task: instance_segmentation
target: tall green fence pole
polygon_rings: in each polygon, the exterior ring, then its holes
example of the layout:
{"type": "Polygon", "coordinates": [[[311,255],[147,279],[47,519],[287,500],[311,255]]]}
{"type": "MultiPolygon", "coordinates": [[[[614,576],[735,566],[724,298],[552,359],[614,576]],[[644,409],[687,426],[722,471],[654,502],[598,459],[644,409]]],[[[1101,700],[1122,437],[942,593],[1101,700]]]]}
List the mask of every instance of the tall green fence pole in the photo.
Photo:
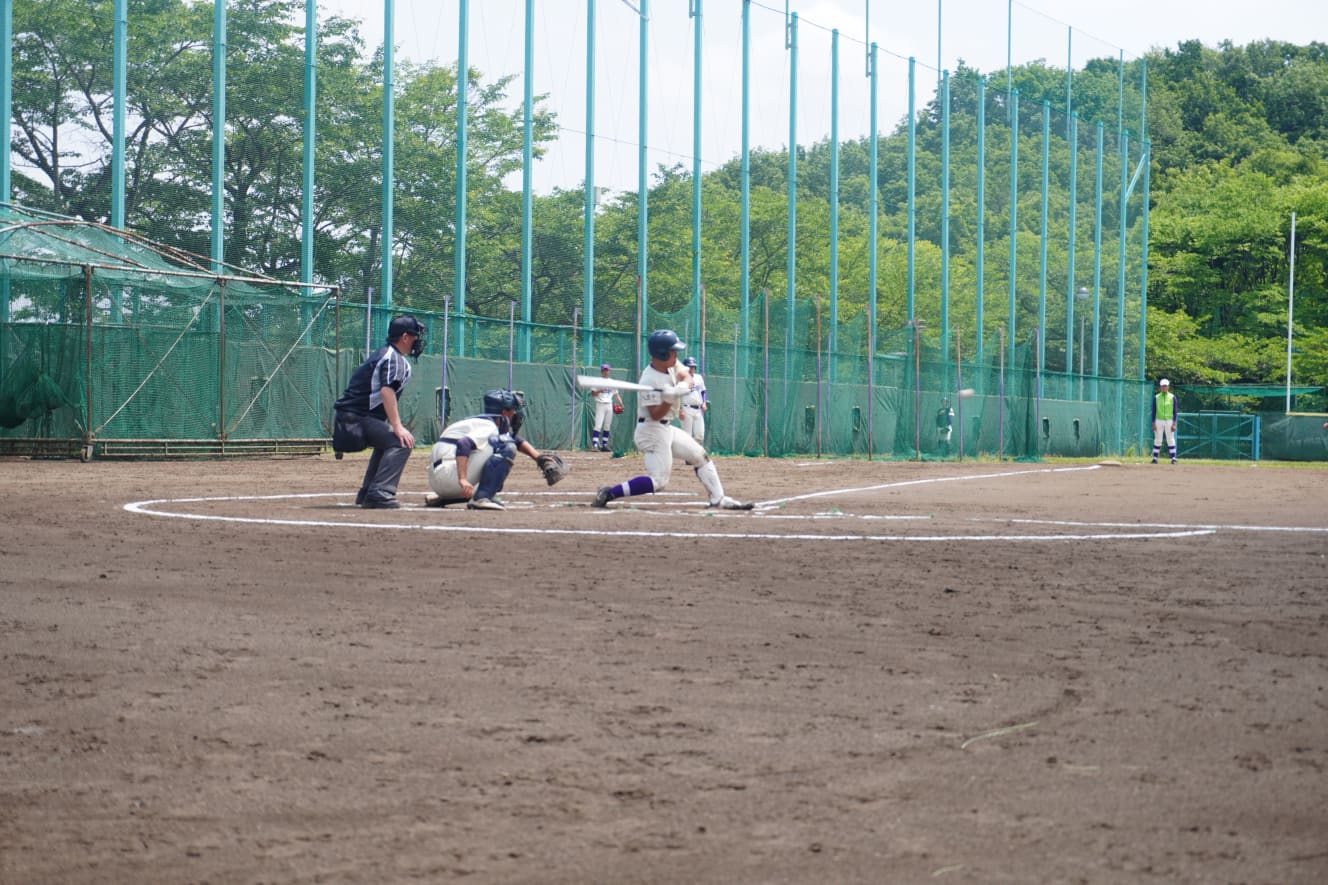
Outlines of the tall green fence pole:
{"type": "Polygon", "coordinates": [[[869,89],[869,157],[869,227],[868,238],[869,262],[867,353],[867,457],[872,458],[874,446],[874,363],[877,335],[878,286],[879,174],[878,73],[878,45],[873,41],[869,46],[868,63],[869,89]]]}
{"type": "MultiPolygon", "coordinates": [[[[455,226],[456,232],[454,263],[454,296],[457,309],[457,337],[455,353],[465,354],[465,332],[464,317],[466,309],[467,278],[468,192],[468,107],[469,103],[468,24],[469,0],[460,0],[458,18],[457,103],[455,226]]],[[[444,352],[444,363],[448,355],[444,352]]],[[[445,324],[450,320],[445,316],[445,324]]]]}
{"type": "Polygon", "coordinates": [[[1125,376],[1124,363],[1124,341],[1126,286],[1126,252],[1129,138],[1129,130],[1122,130],[1118,147],[1120,163],[1120,192],[1119,215],[1117,292],[1116,399],[1116,453],[1123,453],[1123,392],[1125,376]]]}
{"type": "MultiPolygon", "coordinates": [[[[113,62],[112,178],[111,187],[111,226],[122,230],[125,225],[125,132],[126,126],[125,113],[127,69],[127,0],[115,0],[114,10],[113,62]]],[[[13,5],[7,2],[6,7],[13,5]]]]}
{"type": "Polygon", "coordinates": [[[798,14],[793,12],[787,21],[786,46],[789,52],[789,131],[788,150],[786,278],[786,315],[784,370],[784,402],[786,412],[791,383],[791,363],[794,344],[794,327],[796,284],[797,179],[797,84],[798,62],[797,31],[798,14]]]}
{"type": "Polygon", "coordinates": [[[585,316],[585,340],[583,361],[588,364],[595,362],[593,339],[595,322],[594,309],[595,209],[597,203],[595,180],[595,51],[596,7],[595,0],[588,0],[586,23],[586,56],[585,111],[586,120],[583,213],[583,309],[585,316]]]}
{"type": "MultiPolygon", "coordinates": [[[[12,120],[12,54],[13,50],[12,27],[12,3],[5,1],[0,10],[0,78],[0,112],[5,120],[12,120]]],[[[12,139],[11,126],[7,124],[0,128],[0,202],[7,203],[11,202],[11,161],[12,139]]],[[[8,323],[10,319],[10,280],[5,274],[0,280],[0,323],[8,323]]],[[[6,354],[0,350],[0,369],[8,369],[6,354]]],[[[0,335],[0,348],[6,336],[0,335]]]]}
{"type": "Polygon", "coordinates": [[[702,296],[701,264],[702,246],[701,238],[702,224],[702,110],[703,104],[702,81],[702,0],[690,0],[689,14],[693,20],[693,135],[692,180],[692,295],[691,299],[692,313],[697,322],[696,328],[700,329],[703,321],[701,308],[702,296]]]}
{"type": "Polygon", "coordinates": [[[523,322],[518,351],[521,361],[530,362],[530,324],[533,320],[532,310],[533,214],[533,109],[534,93],[533,89],[534,63],[534,0],[526,0],[524,34],[524,69],[522,195],[521,284],[521,314],[523,322]]]}
{"type": "Polygon", "coordinates": [[[751,179],[750,156],[750,0],[743,0],[741,27],[741,54],[742,58],[740,164],[740,335],[741,357],[736,359],[737,373],[745,376],[747,372],[747,344],[750,334],[750,189],[751,179]]]}
{"type": "MultiPolygon", "coordinates": [[[[316,116],[317,14],[317,0],[305,0],[305,16],[303,90],[301,234],[300,281],[307,284],[312,282],[314,270],[314,230],[313,226],[314,206],[316,116]]],[[[312,320],[311,289],[305,288],[301,294],[300,316],[302,328],[309,329],[312,320]]],[[[310,332],[305,332],[300,340],[308,346],[312,340],[310,332]]]]}
{"type": "MultiPolygon", "coordinates": [[[[1146,351],[1147,333],[1147,262],[1149,235],[1149,198],[1151,155],[1151,144],[1147,134],[1146,104],[1147,100],[1147,59],[1142,59],[1141,64],[1141,93],[1140,126],[1141,162],[1143,170],[1143,191],[1141,199],[1141,249],[1139,335],[1139,381],[1147,381],[1146,351]]],[[[1146,388],[1150,393],[1152,388],[1146,388]]]]}
{"type": "Polygon", "coordinates": [[[1100,373],[1101,301],[1102,238],[1103,222],[1103,194],[1104,124],[1099,119],[1095,124],[1096,137],[1095,180],[1094,262],[1093,277],[1093,334],[1091,359],[1092,387],[1092,400],[1098,401],[1098,378],[1100,373]]]}
{"type": "Polygon", "coordinates": [[[1008,306],[1007,329],[1009,354],[1008,361],[1011,371],[1015,368],[1017,316],[1017,219],[1018,195],[1018,89],[1008,92],[1010,111],[1010,155],[1009,212],[1008,306]]]}
{"type": "MultiPolygon", "coordinates": [[[[127,0],[115,0],[114,7],[113,50],[113,84],[111,198],[111,226],[122,231],[125,226],[125,171],[126,106],[127,78],[127,0]]],[[[122,321],[122,288],[115,286],[110,288],[111,306],[111,321],[117,323],[122,321]]],[[[6,2],[7,7],[13,4],[6,2]]]]}
{"type": "MultiPolygon", "coordinates": [[[[1078,154],[1077,134],[1078,114],[1074,112],[1070,115],[1069,134],[1070,163],[1069,169],[1068,236],[1066,295],[1067,300],[1066,323],[1066,351],[1065,382],[1068,390],[1072,384],[1074,360],[1074,341],[1076,297],[1079,287],[1076,278],[1076,231],[1077,209],[1077,176],[1078,154]]],[[[1066,394],[1065,399],[1072,398],[1066,394]]]]}
{"type": "Polygon", "coordinates": [[[380,299],[383,307],[390,312],[393,302],[393,272],[392,251],[394,232],[394,0],[384,0],[384,42],[383,46],[384,62],[383,85],[382,225],[383,229],[381,247],[381,286],[380,299]]]}
{"type": "Polygon", "coordinates": [[[647,151],[648,133],[648,52],[649,26],[649,0],[640,0],[639,27],[639,86],[638,109],[638,180],[637,259],[642,321],[648,327],[653,327],[649,319],[648,256],[648,155],[647,151]]]}
{"type": "Polygon", "coordinates": [[[226,0],[214,0],[213,57],[212,186],[211,213],[211,256],[214,271],[221,272],[224,257],[224,235],[223,224],[224,190],[226,58],[226,0]]]}
{"type": "Polygon", "coordinates": [[[1050,126],[1050,103],[1045,98],[1042,102],[1042,131],[1040,217],[1039,284],[1039,298],[1037,350],[1038,381],[1037,396],[1040,401],[1045,395],[1043,384],[1046,366],[1045,355],[1047,332],[1046,310],[1047,304],[1049,180],[1050,126]]]}
{"type": "Polygon", "coordinates": [[[945,387],[948,391],[948,361],[944,359],[950,338],[949,293],[950,221],[950,72],[944,69],[941,75],[942,169],[941,186],[942,196],[941,219],[941,305],[940,312],[942,365],[947,379],[945,387]]]}
{"type": "MultiPolygon", "coordinates": [[[[13,4],[7,0],[0,7],[0,93],[0,111],[6,120],[12,120],[13,40],[13,28],[12,24],[13,4]]],[[[12,133],[8,124],[0,128],[0,202],[8,203],[11,199],[12,174],[11,167],[12,133]]],[[[3,318],[8,321],[8,305],[7,300],[0,309],[4,311],[3,318]]]]}
{"type": "Polygon", "coordinates": [[[312,283],[314,263],[314,234],[313,225],[314,203],[316,116],[317,13],[317,0],[305,0],[305,55],[303,79],[302,186],[301,224],[302,239],[300,280],[305,283],[312,283]]]}
{"type": "MultiPolygon", "coordinates": [[[[879,187],[878,54],[877,43],[870,44],[868,72],[869,79],[869,167],[870,173],[868,246],[869,250],[868,335],[868,365],[870,370],[874,354],[878,305],[879,201],[879,187]]],[[[869,388],[873,379],[869,374],[869,388]]]]}
{"type": "MultiPolygon", "coordinates": [[[[985,247],[985,164],[985,97],[986,77],[980,75],[977,85],[977,146],[976,193],[977,211],[975,234],[976,311],[975,315],[976,335],[975,361],[979,368],[983,365],[984,355],[985,247]]],[[[982,392],[982,382],[986,375],[985,371],[977,374],[979,392],[982,392]]]]}
{"type": "Polygon", "coordinates": [[[840,206],[839,183],[840,145],[839,140],[839,31],[835,28],[832,32],[831,51],[832,66],[831,75],[830,182],[829,256],[829,309],[828,352],[830,361],[829,379],[832,384],[837,381],[839,253],[838,243],[840,206]]]}
{"type": "Polygon", "coordinates": [[[906,307],[907,321],[911,325],[915,318],[916,248],[916,86],[915,82],[916,60],[911,56],[908,61],[908,103],[907,146],[907,237],[906,252],[907,256],[906,307]]]}

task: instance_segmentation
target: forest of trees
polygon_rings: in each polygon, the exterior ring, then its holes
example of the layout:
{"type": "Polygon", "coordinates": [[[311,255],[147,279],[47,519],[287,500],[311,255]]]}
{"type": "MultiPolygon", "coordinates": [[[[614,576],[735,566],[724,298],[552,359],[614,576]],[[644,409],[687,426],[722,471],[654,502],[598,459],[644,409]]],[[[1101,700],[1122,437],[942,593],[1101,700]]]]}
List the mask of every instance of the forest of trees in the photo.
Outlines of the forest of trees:
{"type": "MultiPolygon", "coordinates": [[[[1296,212],[1294,383],[1328,385],[1328,45],[1269,42],[1212,47],[1188,41],[1147,55],[1147,130],[1151,145],[1147,373],[1190,385],[1285,382],[1290,217],[1296,212]]],[[[32,207],[105,223],[111,215],[111,0],[15,0],[14,9],[13,200],[32,207]]],[[[297,278],[301,251],[303,0],[238,0],[229,5],[225,168],[226,262],[276,277],[297,278]]],[[[126,224],[150,238],[201,254],[210,250],[212,2],[131,0],[126,165],[126,224]]],[[[380,276],[382,58],[367,51],[352,20],[320,19],[315,218],[315,277],[360,300],[380,276]]],[[[393,267],[396,304],[439,311],[454,282],[457,71],[453,65],[397,64],[393,267]]],[[[512,95],[515,72],[472,71],[468,98],[467,311],[504,318],[521,278],[521,195],[502,183],[522,166],[522,113],[512,95]]],[[[566,326],[583,295],[582,192],[577,188],[535,198],[531,272],[535,321],[566,326]]],[[[973,328],[973,123],[979,72],[961,68],[952,79],[949,287],[956,293],[953,323],[973,328]]],[[[681,166],[656,169],[649,195],[651,303],[663,309],[679,308],[691,291],[691,176],[681,166]]],[[[1031,179],[1019,192],[1019,288],[1036,292],[1039,257],[1037,162],[1042,140],[1042,103],[1064,103],[1066,71],[1038,62],[1009,72],[1020,97],[1020,175],[1031,179]]],[[[904,323],[907,134],[903,122],[880,138],[877,302],[881,329],[904,323]]],[[[599,206],[595,244],[595,325],[629,330],[636,305],[637,196],[626,193],[599,206]]],[[[785,285],[788,156],[766,150],[751,159],[751,288],[782,292],[785,285]]],[[[869,168],[866,141],[840,145],[839,274],[841,313],[861,311],[867,299],[869,168]]],[[[797,287],[809,297],[829,287],[830,145],[798,147],[797,287]]],[[[736,158],[703,178],[703,279],[716,305],[737,299],[740,167],[736,158]]],[[[1076,256],[1080,269],[1092,259],[1091,122],[1110,119],[1109,144],[1114,151],[1119,71],[1116,60],[1095,60],[1074,73],[1075,107],[1081,121],[1076,256]]],[[[917,291],[936,292],[941,271],[940,105],[934,98],[917,117],[917,291]]],[[[1000,179],[987,184],[987,333],[1004,318],[1007,230],[993,220],[1008,209],[1008,188],[1000,179]]],[[[1005,71],[989,73],[987,126],[1003,126],[1005,71]]],[[[541,99],[535,115],[536,156],[559,135],[557,121],[541,99]]],[[[1071,153],[1059,134],[1049,173],[1064,187],[1071,153]]],[[[989,163],[1009,158],[1008,134],[987,140],[989,163]]],[[[1141,61],[1126,64],[1129,99],[1137,104],[1141,61]]],[[[1021,329],[1036,323],[1035,305],[1020,298],[1021,329]]],[[[918,315],[930,322],[938,308],[932,296],[918,301],[918,315]]],[[[1062,235],[1050,265],[1063,268],[1067,246],[1062,235]]],[[[1130,249],[1138,251],[1138,218],[1130,215],[1130,249]]],[[[1108,173],[1107,212],[1119,201],[1108,173]]],[[[1065,293],[1065,271],[1049,288],[1065,293]]]]}

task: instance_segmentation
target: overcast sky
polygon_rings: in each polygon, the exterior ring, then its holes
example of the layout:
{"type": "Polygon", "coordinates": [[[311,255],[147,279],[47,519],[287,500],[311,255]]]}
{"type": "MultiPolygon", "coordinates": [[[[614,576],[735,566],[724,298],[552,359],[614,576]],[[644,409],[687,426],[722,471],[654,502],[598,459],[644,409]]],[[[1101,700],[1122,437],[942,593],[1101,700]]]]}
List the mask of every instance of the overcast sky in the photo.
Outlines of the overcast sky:
{"type": "MultiPolygon", "coordinates": [[[[879,45],[878,115],[882,131],[889,131],[907,112],[908,57],[914,57],[918,108],[931,99],[939,69],[955,70],[959,60],[985,73],[1005,68],[1008,52],[1014,64],[1041,59],[1054,68],[1080,67],[1093,58],[1135,59],[1154,47],[1173,48],[1182,40],[1198,39],[1211,47],[1226,39],[1238,45],[1269,38],[1301,44],[1328,40],[1328,4],[1320,0],[1070,0],[1008,3],[1001,0],[944,0],[926,3],[849,0],[754,0],[751,10],[752,146],[779,149],[789,142],[790,55],[784,41],[784,7],[798,14],[797,142],[806,145],[826,138],[830,129],[831,31],[839,29],[840,138],[853,139],[868,131],[868,81],[865,75],[866,42],[879,45]],[[1007,22],[1012,19],[1014,31],[1007,51],[1007,22]]],[[[536,191],[578,187],[585,174],[587,0],[536,0],[533,90],[547,95],[564,131],[557,147],[538,165],[533,177],[536,191]]],[[[634,190],[637,184],[638,84],[641,0],[596,0],[595,183],[616,190],[634,190]]],[[[693,21],[687,0],[649,0],[647,166],[692,164],[693,21]]],[[[702,169],[711,170],[738,155],[741,143],[741,0],[696,0],[702,9],[702,169]]],[[[514,108],[522,101],[525,0],[471,0],[469,7],[469,63],[486,78],[514,73],[511,91],[514,108]]],[[[453,64],[457,56],[459,0],[393,0],[396,58],[453,64]]],[[[386,0],[317,0],[320,15],[337,14],[362,20],[362,32],[371,50],[381,44],[386,0]]]]}

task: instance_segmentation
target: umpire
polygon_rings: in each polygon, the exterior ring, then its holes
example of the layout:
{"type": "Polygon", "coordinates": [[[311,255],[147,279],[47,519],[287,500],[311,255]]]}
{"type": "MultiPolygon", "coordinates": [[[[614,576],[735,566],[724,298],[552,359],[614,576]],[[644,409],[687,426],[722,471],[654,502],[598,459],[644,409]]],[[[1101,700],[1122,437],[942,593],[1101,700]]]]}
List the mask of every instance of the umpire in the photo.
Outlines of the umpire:
{"type": "Polygon", "coordinates": [[[345,391],[335,404],[336,411],[332,447],[337,454],[373,449],[356,501],[357,506],[368,509],[394,509],[400,506],[396,497],[398,484],[415,442],[413,435],[401,422],[398,398],[411,376],[411,366],[404,356],[419,357],[424,346],[423,327],[413,316],[403,315],[391,319],[386,344],[375,350],[352,374],[345,391]]]}

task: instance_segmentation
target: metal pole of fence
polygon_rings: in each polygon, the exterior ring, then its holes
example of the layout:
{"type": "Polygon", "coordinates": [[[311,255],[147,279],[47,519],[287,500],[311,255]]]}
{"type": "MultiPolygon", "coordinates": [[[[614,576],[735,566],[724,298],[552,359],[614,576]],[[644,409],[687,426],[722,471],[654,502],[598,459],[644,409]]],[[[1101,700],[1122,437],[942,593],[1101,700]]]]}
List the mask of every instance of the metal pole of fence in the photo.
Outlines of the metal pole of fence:
{"type": "Polygon", "coordinates": [[[956,405],[957,419],[959,426],[958,451],[959,460],[963,461],[964,453],[963,408],[963,389],[961,345],[960,328],[955,326],[956,380],[957,400],[956,405]]]}
{"type": "Polygon", "coordinates": [[[739,452],[737,437],[738,387],[738,352],[740,325],[735,322],[733,334],[733,362],[732,366],[733,380],[733,396],[730,410],[731,418],[731,432],[732,444],[734,453],[739,452]]]}
{"type": "Polygon", "coordinates": [[[572,324],[572,352],[570,386],[570,412],[569,437],[568,448],[575,448],[577,419],[576,415],[577,397],[577,389],[575,377],[577,373],[577,335],[579,323],[579,308],[574,308],[572,324]]]}
{"type": "Polygon", "coordinates": [[[998,460],[1004,461],[1004,454],[1005,394],[1005,342],[1006,330],[1004,324],[1000,328],[1001,355],[999,365],[999,380],[998,384],[999,396],[998,404],[999,428],[998,460]]]}
{"type": "Polygon", "coordinates": [[[769,363],[769,312],[770,292],[768,288],[762,290],[763,302],[763,382],[764,394],[762,400],[762,457],[768,457],[769,407],[769,384],[770,380],[769,363]]]}
{"type": "Polygon", "coordinates": [[[365,359],[372,351],[372,344],[371,339],[372,327],[373,295],[374,291],[373,287],[367,287],[365,319],[365,359]]]}
{"type": "Polygon", "coordinates": [[[914,360],[914,411],[913,420],[915,432],[915,458],[921,461],[920,428],[921,388],[920,369],[921,320],[914,319],[912,323],[914,336],[913,340],[914,360]]]}
{"type": "Polygon", "coordinates": [[[450,296],[444,296],[443,334],[440,387],[440,394],[438,404],[440,430],[446,426],[447,380],[448,341],[450,320],[450,296]]]}
{"type": "Polygon", "coordinates": [[[822,400],[821,396],[822,376],[822,359],[820,295],[818,292],[815,298],[816,316],[816,335],[817,347],[816,370],[816,409],[815,413],[817,438],[817,458],[822,456],[822,427],[821,412],[822,400]]]}
{"type": "Polygon", "coordinates": [[[513,369],[514,353],[515,321],[514,321],[517,302],[514,299],[509,302],[509,345],[508,368],[508,379],[507,390],[513,390],[513,369]]]}
{"type": "Polygon", "coordinates": [[[1034,351],[1036,388],[1035,393],[1035,420],[1034,435],[1035,443],[1033,452],[1034,456],[1039,456],[1041,452],[1041,443],[1039,434],[1041,433],[1041,417],[1040,413],[1042,393],[1042,365],[1039,358],[1042,332],[1041,327],[1035,327],[1034,332],[1034,351]]]}

